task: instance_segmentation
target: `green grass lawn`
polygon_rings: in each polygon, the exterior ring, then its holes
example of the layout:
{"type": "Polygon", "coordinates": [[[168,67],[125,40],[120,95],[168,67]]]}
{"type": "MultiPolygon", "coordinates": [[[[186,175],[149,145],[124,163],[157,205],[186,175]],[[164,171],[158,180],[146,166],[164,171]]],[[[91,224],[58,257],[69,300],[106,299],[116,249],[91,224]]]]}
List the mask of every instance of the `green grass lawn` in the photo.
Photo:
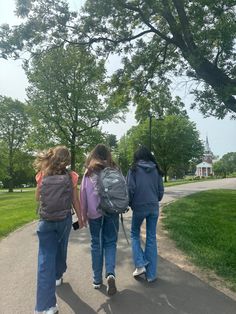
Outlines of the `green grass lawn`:
{"type": "Polygon", "coordinates": [[[10,193],[3,193],[5,192],[0,193],[0,238],[5,236],[17,228],[37,218],[35,208],[36,210],[35,192],[31,190],[31,191],[18,192],[10,193]]]}
{"type": "Polygon", "coordinates": [[[210,178],[208,177],[207,179],[205,178],[195,180],[193,179],[183,179],[173,180],[173,181],[171,180],[167,182],[164,182],[164,186],[166,187],[185,184],[191,183],[195,183],[204,181],[215,180],[222,179],[220,178],[210,178]]]}
{"type": "Polygon", "coordinates": [[[175,240],[178,247],[184,251],[195,264],[205,269],[210,269],[227,281],[232,290],[236,291],[236,190],[212,190],[194,194],[177,201],[167,206],[163,209],[164,215],[163,223],[165,228],[169,231],[171,238],[175,240]]]}

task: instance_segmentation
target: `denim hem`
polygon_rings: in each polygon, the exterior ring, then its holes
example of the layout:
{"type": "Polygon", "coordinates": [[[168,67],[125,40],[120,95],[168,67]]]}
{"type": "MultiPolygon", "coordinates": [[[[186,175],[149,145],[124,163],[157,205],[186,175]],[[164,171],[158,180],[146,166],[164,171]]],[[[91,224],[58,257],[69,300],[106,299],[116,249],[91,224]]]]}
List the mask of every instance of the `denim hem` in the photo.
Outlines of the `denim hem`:
{"type": "Polygon", "coordinates": [[[55,304],[50,306],[45,309],[46,308],[42,309],[37,309],[37,307],[35,307],[35,312],[36,312],[39,313],[37,312],[41,313],[45,311],[48,311],[50,308],[55,307],[56,307],[57,303],[55,304]]]}
{"type": "Polygon", "coordinates": [[[115,278],[115,274],[111,272],[110,272],[106,274],[105,277],[106,278],[110,275],[114,276],[115,278]]]}
{"type": "Polygon", "coordinates": [[[93,281],[93,284],[96,285],[100,285],[101,284],[102,286],[103,282],[102,280],[100,281],[93,281]]]}
{"type": "Polygon", "coordinates": [[[145,267],[150,263],[146,262],[148,263],[144,263],[139,265],[135,265],[136,268],[140,268],[145,267]]]}

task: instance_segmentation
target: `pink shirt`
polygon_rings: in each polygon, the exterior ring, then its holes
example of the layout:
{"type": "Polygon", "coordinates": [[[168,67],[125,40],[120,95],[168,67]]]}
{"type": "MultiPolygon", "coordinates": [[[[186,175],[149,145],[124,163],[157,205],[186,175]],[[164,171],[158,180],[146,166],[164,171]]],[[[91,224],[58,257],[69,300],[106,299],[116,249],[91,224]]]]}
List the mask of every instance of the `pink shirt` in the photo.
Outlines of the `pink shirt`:
{"type": "MultiPolygon", "coordinates": [[[[72,182],[73,188],[76,187],[77,187],[79,175],[76,172],[72,171],[71,170],[70,174],[72,182]]],[[[40,173],[37,173],[35,177],[37,184],[37,186],[41,186],[43,177],[43,173],[42,172],[38,172],[40,173]]]]}

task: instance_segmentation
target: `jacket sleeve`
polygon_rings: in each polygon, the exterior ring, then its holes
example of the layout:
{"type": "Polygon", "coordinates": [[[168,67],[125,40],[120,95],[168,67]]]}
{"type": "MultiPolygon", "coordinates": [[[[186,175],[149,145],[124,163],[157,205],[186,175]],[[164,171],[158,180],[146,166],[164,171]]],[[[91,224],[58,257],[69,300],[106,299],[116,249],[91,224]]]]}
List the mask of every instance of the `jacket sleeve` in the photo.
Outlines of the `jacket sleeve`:
{"type": "Polygon", "coordinates": [[[87,213],[88,209],[87,200],[86,185],[87,177],[84,175],[82,179],[80,190],[80,203],[82,216],[86,218],[87,217],[87,213]]]}
{"type": "Polygon", "coordinates": [[[163,180],[162,176],[158,173],[158,200],[161,201],[163,197],[164,193],[164,187],[163,180]]]}
{"type": "Polygon", "coordinates": [[[131,206],[135,191],[136,185],[134,174],[131,170],[129,170],[127,176],[127,183],[129,195],[129,205],[131,206]]]}

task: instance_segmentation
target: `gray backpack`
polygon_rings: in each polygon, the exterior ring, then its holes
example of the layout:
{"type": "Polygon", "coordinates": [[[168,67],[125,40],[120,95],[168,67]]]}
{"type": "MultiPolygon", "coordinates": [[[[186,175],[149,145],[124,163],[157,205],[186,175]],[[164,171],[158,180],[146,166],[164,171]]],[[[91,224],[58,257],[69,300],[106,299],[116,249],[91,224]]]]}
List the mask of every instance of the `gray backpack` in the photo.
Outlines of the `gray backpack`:
{"type": "Polygon", "coordinates": [[[129,204],[128,191],[126,181],[119,169],[107,167],[100,171],[98,178],[98,192],[101,200],[98,209],[102,211],[105,214],[114,214],[112,213],[120,214],[126,212],[129,204]]]}
{"type": "Polygon", "coordinates": [[[73,191],[71,178],[68,172],[67,174],[60,175],[44,176],[42,182],[40,190],[40,197],[39,214],[40,218],[45,220],[56,221],[65,219],[72,208],[72,195],[73,191]]]}

